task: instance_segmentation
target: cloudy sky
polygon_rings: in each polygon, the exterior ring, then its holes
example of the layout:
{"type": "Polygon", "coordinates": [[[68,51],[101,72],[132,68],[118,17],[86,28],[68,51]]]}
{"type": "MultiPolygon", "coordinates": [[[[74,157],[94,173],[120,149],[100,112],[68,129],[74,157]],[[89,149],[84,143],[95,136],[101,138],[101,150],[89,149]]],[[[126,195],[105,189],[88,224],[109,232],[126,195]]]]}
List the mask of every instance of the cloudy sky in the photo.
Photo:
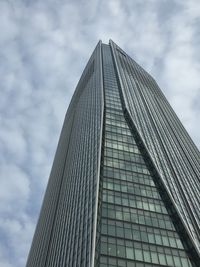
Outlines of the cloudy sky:
{"type": "Polygon", "coordinates": [[[82,71],[94,48],[99,39],[106,43],[111,38],[115,42],[148,71],[154,76],[196,144],[200,149],[200,129],[199,125],[200,109],[200,5],[199,0],[103,0],[33,0],[0,0],[0,109],[1,113],[0,118],[1,125],[0,138],[0,267],[21,267],[25,265],[43,196],[46,186],[65,113],[71,97],[82,71]]]}

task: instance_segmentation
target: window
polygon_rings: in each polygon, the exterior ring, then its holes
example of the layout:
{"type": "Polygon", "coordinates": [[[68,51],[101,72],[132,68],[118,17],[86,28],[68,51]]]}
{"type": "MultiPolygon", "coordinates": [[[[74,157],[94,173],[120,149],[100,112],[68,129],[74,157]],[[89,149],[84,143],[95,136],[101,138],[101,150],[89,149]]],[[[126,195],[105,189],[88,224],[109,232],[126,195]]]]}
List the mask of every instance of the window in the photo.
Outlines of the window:
{"type": "Polygon", "coordinates": [[[108,254],[112,256],[116,256],[116,245],[114,244],[108,244],[108,254]]]}
{"type": "Polygon", "coordinates": [[[126,257],[129,259],[134,259],[134,253],[132,248],[126,247],[126,257]]]}

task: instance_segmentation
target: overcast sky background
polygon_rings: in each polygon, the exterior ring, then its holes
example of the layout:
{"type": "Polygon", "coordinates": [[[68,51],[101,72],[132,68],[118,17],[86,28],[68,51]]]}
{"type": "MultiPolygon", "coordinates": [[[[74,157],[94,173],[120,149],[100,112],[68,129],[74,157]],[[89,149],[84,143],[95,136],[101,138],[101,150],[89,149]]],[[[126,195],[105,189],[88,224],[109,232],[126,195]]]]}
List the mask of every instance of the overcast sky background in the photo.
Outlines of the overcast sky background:
{"type": "Polygon", "coordinates": [[[83,1],[73,0],[0,0],[0,120],[1,124],[0,139],[0,267],[20,267],[25,266],[40,208],[54,156],[65,113],[73,92],[84,67],[99,39],[106,43],[110,38],[147,70],[155,78],[199,149],[200,147],[200,48],[200,0],[125,0],[100,0],[83,1]]]}

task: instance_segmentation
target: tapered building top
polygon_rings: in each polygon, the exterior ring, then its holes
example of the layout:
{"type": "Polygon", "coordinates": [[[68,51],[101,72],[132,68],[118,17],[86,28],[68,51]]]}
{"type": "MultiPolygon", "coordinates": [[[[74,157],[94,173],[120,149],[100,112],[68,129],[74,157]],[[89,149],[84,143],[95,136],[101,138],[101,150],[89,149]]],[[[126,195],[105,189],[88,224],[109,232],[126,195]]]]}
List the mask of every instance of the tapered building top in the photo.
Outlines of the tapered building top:
{"type": "Polygon", "coordinates": [[[109,45],[98,43],[80,79],[67,111],[48,184],[27,263],[28,267],[60,266],[103,267],[109,266],[134,267],[172,266],[177,267],[200,267],[200,153],[186,131],[155,81],[151,76],[110,39],[109,45]]]}

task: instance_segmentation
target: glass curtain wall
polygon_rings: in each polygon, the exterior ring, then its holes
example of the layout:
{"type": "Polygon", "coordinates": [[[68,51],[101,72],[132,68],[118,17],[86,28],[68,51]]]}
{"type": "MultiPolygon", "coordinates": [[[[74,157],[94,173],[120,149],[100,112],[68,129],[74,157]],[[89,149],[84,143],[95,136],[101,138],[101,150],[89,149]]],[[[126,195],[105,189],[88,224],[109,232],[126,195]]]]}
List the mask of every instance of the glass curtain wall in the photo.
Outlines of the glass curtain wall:
{"type": "Polygon", "coordinates": [[[100,183],[98,220],[96,248],[96,267],[151,267],[160,266],[191,267],[192,265],[186,253],[182,243],[175,229],[171,219],[160,196],[140,151],[132,135],[123,113],[116,76],[113,63],[110,47],[102,44],[103,62],[104,91],[105,99],[104,128],[104,140],[102,150],[102,161],[100,183]]]}

